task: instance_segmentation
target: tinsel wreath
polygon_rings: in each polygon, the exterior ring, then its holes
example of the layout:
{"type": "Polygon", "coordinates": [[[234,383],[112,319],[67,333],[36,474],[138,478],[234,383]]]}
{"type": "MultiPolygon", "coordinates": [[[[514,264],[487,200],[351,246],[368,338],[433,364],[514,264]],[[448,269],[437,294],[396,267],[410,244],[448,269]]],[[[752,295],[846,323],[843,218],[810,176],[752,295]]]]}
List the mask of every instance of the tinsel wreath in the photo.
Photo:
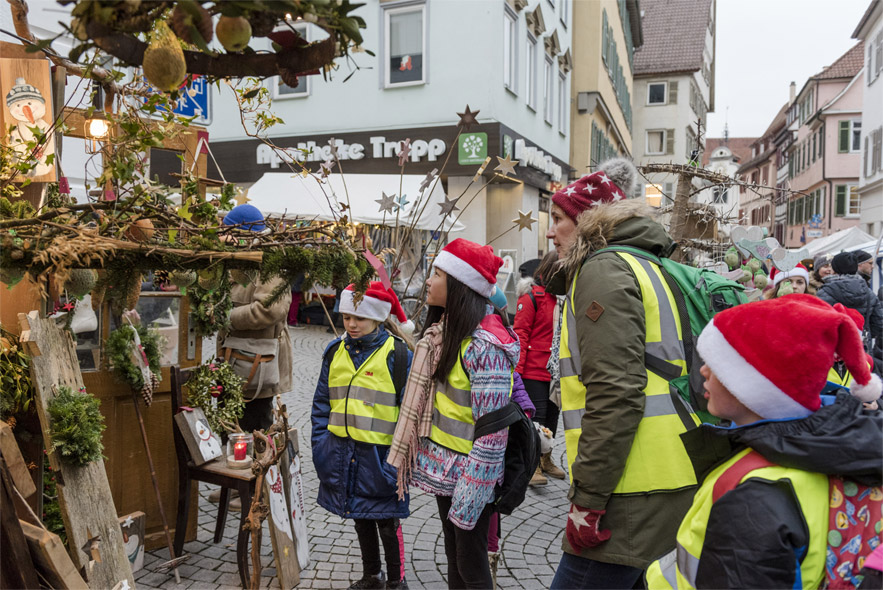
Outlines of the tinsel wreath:
{"type": "Polygon", "coordinates": [[[158,331],[140,325],[135,327],[147,360],[150,371],[150,382],[145,382],[142,372],[132,359],[132,348],[135,342],[135,335],[129,325],[123,325],[111,332],[106,343],[107,354],[115,376],[120,380],[129,384],[134,391],[141,392],[145,399],[145,404],[150,405],[153,391],[160,382],[161,368],[161,353],[165,341],[158,331]]]}
{"type": "Polygon", "coordinates": [[[99,401],[82,389],[77,394],[69,387],[63,386],[58,388],[58,394],[48,402],[48,410],[50,425],[51,450],[58,453],[62,460],[71,464],[82,466],[103,459],[103,451],[102,434],[105,429],[104,418],[100,411],[99,401]]]}
{"type": "Polygon", "coordinates": [[[242,388],[244,380],[235,373],[232,366],[220,359],[204,364],[195,369],[186,384],[188,404],[192,407],[202,409],[213,432],[234,431],[244,413],[245,405],[242,388]]]}

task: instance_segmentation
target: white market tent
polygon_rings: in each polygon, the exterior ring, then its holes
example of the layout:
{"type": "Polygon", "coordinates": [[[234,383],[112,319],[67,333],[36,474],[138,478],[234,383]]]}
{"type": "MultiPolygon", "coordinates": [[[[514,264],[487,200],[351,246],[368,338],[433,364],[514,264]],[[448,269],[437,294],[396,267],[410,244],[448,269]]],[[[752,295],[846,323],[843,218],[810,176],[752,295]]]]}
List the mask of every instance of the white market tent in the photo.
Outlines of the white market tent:
{"type": "MultiPolygon", "coordinates": [[[[250,204],[254,205],[266,216],[328,221],[334,220],[347,213],[337,209],[337,217],[332,212],[332,207],[340,203],[347,204],[349,196],[350,220],[358,223],[393,226],[397,223],[395,213],[385,215],[379,211],[379,200],[383,194],[396,196],[397,203],[402,193],[408,201],[399,216],[399,226],[408,226],[422,209],[416,229],[436,231],[441,221],[438,204],[443,202],[446,196],[440,181],[434,181],[428,204],[424,209],[425,197],[418,207],[416,202],[421,193],[419,188],[425,177],[421,175],[373,174],[347,174],[331,173],[322,184],[312,175],[305,178],[300,174],[285,173],[265,173],[248,191],[247,197],[250,204]]],[[[442,230],[461,231],[466,227],[460,222],[451,227],[454,216],[449,216],[442,230]]]]}
{"type": "MultiPolygon", "coordinates": [[[[857,227],[853,227],[837,232],[828,236],[811,241],[806,247],[812,257],[825,253],[836,254],[842,251],[849,251],[857,249],[860,245],[867,244],[875,240],[873,236],[863,231],[857,227]]],[[[868,245],[872,248],[872,244],[868,245]]]]}

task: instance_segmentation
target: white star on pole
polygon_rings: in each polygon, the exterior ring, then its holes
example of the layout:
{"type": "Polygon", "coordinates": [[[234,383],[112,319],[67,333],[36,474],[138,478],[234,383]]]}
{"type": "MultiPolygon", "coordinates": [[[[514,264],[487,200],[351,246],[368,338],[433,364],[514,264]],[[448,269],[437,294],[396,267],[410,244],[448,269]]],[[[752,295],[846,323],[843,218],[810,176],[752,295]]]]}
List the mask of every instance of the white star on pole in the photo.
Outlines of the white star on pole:
{"type": "Polygon", "coordinates": [[[538,219],[532,218],[532,210],[528,211],[526,214],[520,210],[518,211],[519,219],[513,219],[512,221],[519,229],[519,231],[526,229],[530,230],[532,227],[532,223],[537,222],[538,219]]]}
{"type": "Polygon", "coordinates": [[[574,507],[569,514],[568,517],[573,523],[577,530],[577,531],[583,526],[589,526],[585,518],[589,515],[589,511],[583,511],[578,508],[574,506],[574,507]]]}

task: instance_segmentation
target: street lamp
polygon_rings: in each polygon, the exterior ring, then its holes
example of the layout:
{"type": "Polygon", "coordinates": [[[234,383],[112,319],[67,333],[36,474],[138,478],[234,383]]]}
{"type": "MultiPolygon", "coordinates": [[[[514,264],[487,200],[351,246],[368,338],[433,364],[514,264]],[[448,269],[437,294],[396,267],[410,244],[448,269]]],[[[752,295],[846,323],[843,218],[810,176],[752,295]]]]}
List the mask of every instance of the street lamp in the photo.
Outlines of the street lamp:
{"type": "Polygon", "coordinates": [[[103,112],[97,109],[90,118],[86,119],[84,126],[84,134],[86,141],[86,151],[91,154],[95,154],[101,152],[101,142],[107,140],[109,133],[109,124],[103,112]]]}

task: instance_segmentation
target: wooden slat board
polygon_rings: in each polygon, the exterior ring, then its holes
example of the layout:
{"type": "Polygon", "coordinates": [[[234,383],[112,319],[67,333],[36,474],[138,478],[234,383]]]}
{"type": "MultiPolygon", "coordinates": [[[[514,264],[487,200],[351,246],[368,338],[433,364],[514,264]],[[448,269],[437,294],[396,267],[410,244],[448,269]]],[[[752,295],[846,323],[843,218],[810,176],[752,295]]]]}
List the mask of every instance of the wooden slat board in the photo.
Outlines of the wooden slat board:
{"type": "Polygon", "coordinates": [[[29,471],[23,459],[12,430],[5,421],[0,421],[0,450],[5,460],[13,482],[18,491],[26,500],[36,493],[36,488],[32,479],[29,471]]]}
{"type": "Polygon", "coordinates": [[[72,562],[59,537],[45,529],[23,521],[19,521],[29,547],[34,564],[52,587],[57,589],[86,590],[88,586],[77,571],[72,562]]]}
{"type": "Polygon", "coordinates": [[[267,520],[274,553],[277,578],[283,590],[289,590],[298,584],[300,570],[298,563],[292,525],[285,492],[285,485],[280,470],[281,460],[279,464],[271,466],[264,479],[264,498],[270,509],[270,514],[267,520]]]}
{"type": "MultiPolygon", "coordinates": [[[[134,587],[134,578],[125,550],[117,515],[103,462],[94,462],[82,467],[72,466],[59,461],[54,453],[49,453],[50,464],[57,474],[59,503],[68,538],[71,556],[76,567],[85,570],[90,588],[99,589],[112,588],[123,580],[127,580],[130,587],[134,587]],[[97,548],[89,552],[90,540],[98,538],[97,548]],[[96,550],[101,561],[92,558],[96,550]]],[[[67,386],[76,391],[83,385],[74,344],[69,334],[57,327],[53,321],[40,318],[36,311],[19,315],[23,341],[31,357],[31,375],[35,388],[36,405],[42,428],[46,448],[52,448],[49,433],[48,403],[56,394],[57,386],[67,386]]]]}
{"type": "Polygon", "coordinates": [[[294,538],[298,564],[301,571],[307,568],[310,564],[309,551],[309,537],[306,524],[305,505],[304,500],[298,437],[298,430],[293,428],[289,430],[289,445],[283,453],[278,464],[282,467],[282,473],[294,538]]]}

